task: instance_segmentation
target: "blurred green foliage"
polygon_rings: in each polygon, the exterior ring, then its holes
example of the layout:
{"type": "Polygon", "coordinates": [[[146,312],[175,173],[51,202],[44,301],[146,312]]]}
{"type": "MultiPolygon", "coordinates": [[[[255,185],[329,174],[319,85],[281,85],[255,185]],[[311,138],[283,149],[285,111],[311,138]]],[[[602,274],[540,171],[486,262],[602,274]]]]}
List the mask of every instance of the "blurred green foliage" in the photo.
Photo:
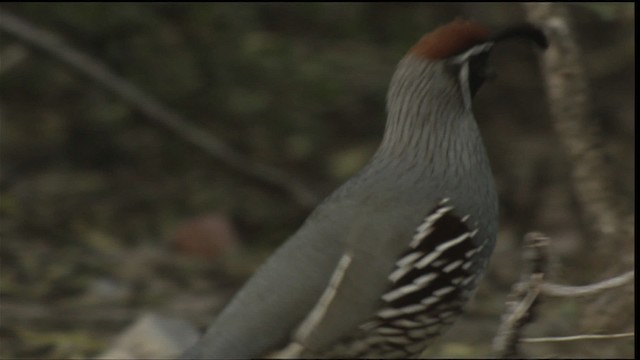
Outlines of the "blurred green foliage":
{"type": "MultiPolygon", "coordinates": [[[[7,4],[7,8],[23,15],[38,26],[50,30],[188,118],[191,122],[223,138],[230,145],[256,160],[287,169],[326,192],[359,168],[376,146],[384,125],[384,99],[387,83],[396,61],[419,34],[447,19],[456,6],[445,6],[436,14],[425,4],[251,4],[237,3],[184,5],[173,3],[148,4],[62,3],[58,4],[7,4]],[[364,155],[340,157],[364,150],[364,155]],[[401,27],[393,17],[403,18],[401,27]]],[[[64,201],[46,193],[28,195],[39,199],[24,201],[58,213],[37,217],[41,222],[55,216],[62,226],[56,230],[65,235],[74,220],[110,228],[129,241],[141,241],[140,226],[153,231],[146,236],[160,237],[167,228],[151,219],[171,219],[220,207],[250,223],[277,227],[303,216],[295,211],[283,212],[281,220],[270,210],[281,197],[254,193],[260,190],[161,128],[147,121],[118,99],[52,59],[33,52],[18,66],[2,75],[0,89],[5,119],[2,135],[3,179],[48,183],[57,181],[48,171],[73,172],[65,184],[73,191],[62,194],[64,201]],[[72,210],[74,198],[83,203],[85,210],[80,214],[64,213],[67,202],[72,210]],[[85,183],[89,178],[101,178],[101,185],[85,183]],[[88,196],[80,189],[93,186],[93,196],[88,196]]],[[[283,233],[272,240],[281,242],[283,233]]]]}

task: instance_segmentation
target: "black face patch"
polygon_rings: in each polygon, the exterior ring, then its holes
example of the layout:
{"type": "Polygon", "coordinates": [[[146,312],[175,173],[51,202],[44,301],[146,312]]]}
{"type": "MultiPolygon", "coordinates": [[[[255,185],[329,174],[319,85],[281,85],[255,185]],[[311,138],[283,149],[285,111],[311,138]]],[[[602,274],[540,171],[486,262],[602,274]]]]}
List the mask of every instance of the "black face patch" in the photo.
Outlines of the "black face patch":
{"type": "Polygon", "coordinates": [[[468,72],[468,84],[471,96],[474,96],[485,81],[486,80],[492,78],[493,76],[489,70],[487,64],[487,60],[490,52],[483,52],[476,55],[469,57],[468,62],[469,71],[468,72]]]}
{"type": "Polygon", "coordinates": [[[462,92],[469,96],[469,100],[475,95],[485,81],[493,77],[492,72],[487,68],[488,57],[493,43],[485,43],[477,45],[462,53],[450,59],[447,64],[446,69],[458,82],[462,92]]]}

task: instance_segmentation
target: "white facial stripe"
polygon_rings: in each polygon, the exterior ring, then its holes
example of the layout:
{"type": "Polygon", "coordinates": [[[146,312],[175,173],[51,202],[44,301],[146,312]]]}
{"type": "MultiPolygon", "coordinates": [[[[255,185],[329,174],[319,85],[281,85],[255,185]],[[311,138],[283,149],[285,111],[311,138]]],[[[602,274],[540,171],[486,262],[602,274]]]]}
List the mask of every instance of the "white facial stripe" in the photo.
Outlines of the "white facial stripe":
{"type": "Polygon", "coordinates": [[[459,81],[461,90],[462,88],[463,100],[466,108],[470,109],[472,104],[471,99],[471,92],[469,86],[469,67],[468,62],[469,58],[485,52],[489,51],[493,45],[493,42],[487,42],[475,46],[471,48],[465,52],[451,59],[452,63],[460,65],[459,76],[459,81]]]}
{"type": "Polygon", "coordinates": [[[465,108],[470,109],[472,105],[471,92],[469,85],[469,64],[465,61],[461,66],[459,74],[459,85],[462,92],[465,108]]]}
{"type": "Polygon", "coordinates": [[[493,45],[493,42],[486,42],[488,43],[483,43],[475,46],[471,48],[465,52],[452,58],[451,62],[458,64],[462,64],[466,62],[471,57],[487,51],[491,49],[493,45]]]}

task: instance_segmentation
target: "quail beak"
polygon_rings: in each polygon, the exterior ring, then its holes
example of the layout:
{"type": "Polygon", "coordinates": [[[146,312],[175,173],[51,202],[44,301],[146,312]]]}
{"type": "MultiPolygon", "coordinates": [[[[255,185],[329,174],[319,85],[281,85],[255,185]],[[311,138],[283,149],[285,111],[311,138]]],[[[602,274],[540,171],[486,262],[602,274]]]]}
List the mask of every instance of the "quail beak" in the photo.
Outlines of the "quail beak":
{"type": "MultiPolygon", "coordinates": [[[[491,42],[496,43],[506,40],[515,39],[522,39],[530,41],[542,49],[546,49],[548,46],[548,41],[543,31],[535,26],[528,24],[521,24],[523,25],[518,25],[507,28],[493,36],[490,40],[491,42]]],[[[497,72],[492,68],[487,65],[484,70],[483,76],[486,81],[494,81],[497,77],[497,72]]]]}
{"type": "Polygon", "coordinates": [[[491,38],[492,41],[497,42],[512,39],[522,39],[527,40],[532,42],[542,49],[546,49],[548,46],[548,41],[546,36],[542,30],[532,25],[528,24],[523,24],[510,27],[498,33],[491,38]]]}

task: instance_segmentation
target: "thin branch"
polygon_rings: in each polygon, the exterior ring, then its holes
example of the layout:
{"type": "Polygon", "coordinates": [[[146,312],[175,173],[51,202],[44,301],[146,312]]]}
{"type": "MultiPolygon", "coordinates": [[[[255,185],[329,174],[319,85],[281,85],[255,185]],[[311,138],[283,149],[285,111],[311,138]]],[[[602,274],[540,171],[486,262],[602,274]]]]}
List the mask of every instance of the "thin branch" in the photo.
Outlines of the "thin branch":
{"type": "Polygon", "coordinates": [[[633,333],[605,335],[580,335],[561,337],[521,338],[523,328],[533,320],[535,307],[539,305],[542,295],[565,297],[573,297],[595,294],[631,283],[634,279],[635,275],[634,271],[629,271],[610,279],[585,286],[566,286],[543,282],[548,262],[548,249],[549,239],[541,233],[530,233],[525,236],[524,259],[524,267],[522,280],[514,285],[506,303],[506,309],[493,343],[494,350],[499,358],[513,358],[522,356],[517,347],[521,343],[559,342],[592,339],[609,339],[633,336],[633,333]]]}
{"type": "Polygon", "coordinates": [[[593,284],[581,286],[567,286],[549,283],[543,283],[541,291],[544,295],[560,297],[574,297],[597,294],[603,291],[619,287],[631,283],[634,279],[635,275],[635,271],[630,271],[609,279],[593,284]]]}
{"type": "Polygon", "coordinates": [[[525,236],[524,259],[524,269],[521,281],[514,285],[506,303],[506,309],[493,342],[493,348],[499,358],[512,358],[521,357],[518,346],[524,327],[533,320],[536,308],[540,302],[539,296],[548,264],[548,249],[549,239],[541,233],[530,233],[525,236]]]}
{"type": "Polygon", "coordinates": [[[244,175],[282,190],[290,196],[295,201],[306,208],[312,207],[317,201],[317,197],[312,191],[289,175],[273,167],[256,163],[249,158],[237,152],[215,136],[191,124],[181,115],[167,107],[151,96],[123,78],[110,71],[106,65],[74,48],[49,32],[38,28],[1,8],[0,15],[0,29],[12,35],[31,46],[44,51],[74,70],[90,78],[106,89],[114,93],[142,113],[149,119],[164,126],[224,164],[244,175]]]}
{"type": "MultiPolygon", "coordinates": [[[[526,288],[523,299],[518,302],[514,302],[512,306],[512,312],[502,321],[500,333],[505,334],[504,340],[500,340],[500,338],[496,341],[499,347],[502,342],[504,342],[506,350],[510,348],[515,349],[515,345],[519,340],[517,335],[524,326],[529,322],[530,312],[540,293],[540,290],[543,274],[532,274],[530,280],[526,285],[520,284],[519,286],[527,287],[526,288]]],[[[507,352],[513,352],[513,355],[508,357],[512,357],[516,356],[518,352],[515,350],[511,350],[507,352]]],[[[522,290],[516,290],[516,292],[520,292],[522,290]]]]}
{"type": "Polygon", "coordinates": [[[604,339],[613,339],[633,337],[636,335],[633,331],[628,333],[612,334],[590,334],[569,336],[557,337],[548,337],[528,338],[524,338],[520,340],[521,342],[532,343],[564,342],[571,341],[585,340],[604,339]]]}
{"type": "Polygon", "coordinates": [[[555,130],[569,157],[573,169],[572,174],[575,193],[585,220],[590,223],[600,236],[600,243],[609,248],[619,248],[611,243],[627,240],[628,230],[623,221],[626,217],[617,204],[614,187],[609,176],[613,173],[607,165],[599,129],[592,118],[587,80],[581,53],[572,30],[566,5],[561,4],[536,2],[523,4],[529,21],[543,29],[549,39],[549,47],[542,55],[542,74],[545,81],[552,119],[555,130]]]}
{"type": "MultiPolygon", "coordinates": [[[[623,208],[613,181],[615,173],[608,165],[603,147],[602,132],[593,118],[589,91],[582,54],[572,27],[569,4],[533,2],[523,5],[529,21],[544,30],[548,38],[549,46],[542,56],[542,74],[544,78],[552,117],[552,123],[559,139],[565,149],[572,168],[573,189],[583,222],[589,225],[596,235],[596,246],[590,245],[583,247],[590,250],[588,254],[597,254],[597,263],[602,265],[607,276],[619,273],[631,267],[633,263],[634,233],[634,216],[627,208],[623,208]]],[[[596,300],[587,308],[582,321],[584,327],[600,329],[619,326],[621,319],[629,318],[625,315],[633,305],[633,297],[623,296],[617,291],[611,291],[596,300]]]]}

